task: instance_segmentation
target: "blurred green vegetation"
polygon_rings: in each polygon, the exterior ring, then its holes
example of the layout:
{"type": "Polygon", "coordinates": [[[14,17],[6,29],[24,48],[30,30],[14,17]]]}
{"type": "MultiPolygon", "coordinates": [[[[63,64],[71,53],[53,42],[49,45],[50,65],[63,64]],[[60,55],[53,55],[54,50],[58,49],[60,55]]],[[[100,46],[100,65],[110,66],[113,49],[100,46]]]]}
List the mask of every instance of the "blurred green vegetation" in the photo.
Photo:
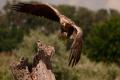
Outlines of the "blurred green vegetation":
{"type": "Polygon", "coordinates": [[[23,33],[21,29],[17,29],[17,27],[11,27],[10,29],[6,28],[4,28],[0,27],[0,52],[3,51],[11,51],[11,50],[16,48],[18,43],[22,42],[23,38],[23,33]]]}
{"type": "Polygon", "coordinates": [[[119,64],[120,62],[120,37],[119,38],[120,34],[120,16],[114,17],[116,16],[112,17],[111,16],[110,20],[109,20],[104,23],[96,24],[93,28],[90,33],[85,39],[86,40],[85,43],[86,49],[84,49],[89,51],[86,51],[87,56],[93,60],[100,61],[110,62],[114,62],[119,64]]]}
{"type": "Polygon", "coordinates": [[[12,10],[11,9],[11,5],[8,1],[3,9],[4,13],[0,13],[0,57],[1,55],[0,62],[0,80],[12,80],[12,75],[10,71],[9,65],[11,61],[18,60],[22,56],[28,57],[30,60],[33,58],[34,50],[34,45],[37,40],[40,40],[47,44],[55,47],[55,51],[56,51],[52,59],[53,66],[53,70],[56,76],[56,80],[115,80],[117,76],[118,78],[120,75],[120,26],[120,14],[118,11],[111,9],[108,14],[108,10],[102,9],[97,11],[93,11],[86,8],[81,7],[77,8],[73,6],[65,5],[59,5],[55,7],[62,13],[68,17],[75,21],[75,23],[83,29],[84,35],[84,39],[83,50],[81,58],[81,60],[78,65],[73,68],[68,67],[67,62],[68,64],[69,46],[70,44],[65,41],[60,40],[58,37],[58,32],[60,24],[57,23],[44,18],[33,16],[26,14],[19,13],[12,10]]]}

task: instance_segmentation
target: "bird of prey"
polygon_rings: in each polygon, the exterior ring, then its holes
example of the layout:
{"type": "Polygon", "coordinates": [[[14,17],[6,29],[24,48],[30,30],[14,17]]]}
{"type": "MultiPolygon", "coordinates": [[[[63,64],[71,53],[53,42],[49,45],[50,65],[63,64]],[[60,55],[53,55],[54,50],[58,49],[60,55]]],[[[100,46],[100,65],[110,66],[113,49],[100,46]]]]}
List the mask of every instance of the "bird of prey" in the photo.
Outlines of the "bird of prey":
{"type": "Polygon", "coordinates": [[[26,13],[38,16],[39,16],[43,17],[42,16],[46,18],[57,22],[61,24],[60,30],[60,34],[65,36],[67,40],[68,39],[72,39],[73,41],[73,42],[70,49],[69,64],[67,65],[72,66],[73,66],[77,64],[80,59],[82,48],[83,39],[82,38],[83,34],[82,29],[75,24],[72,20],[68,18],[64,15],[60,13],[57,9],[49,4],[45,3],[25,3],[21,2],[16,4],[15,3],[12,7],[14,11],[15,10],[19,12],[26,13]]]}

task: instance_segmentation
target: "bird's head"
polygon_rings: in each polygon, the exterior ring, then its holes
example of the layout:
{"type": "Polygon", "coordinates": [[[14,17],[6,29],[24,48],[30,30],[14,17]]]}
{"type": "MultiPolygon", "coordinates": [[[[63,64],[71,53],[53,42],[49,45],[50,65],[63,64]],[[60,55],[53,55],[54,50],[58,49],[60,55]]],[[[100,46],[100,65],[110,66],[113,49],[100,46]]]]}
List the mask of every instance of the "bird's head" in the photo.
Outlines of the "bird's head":
{"type": "Polygon", "coordinates": [[[67,19],[66,18],[64,15],[61,15],[61,17],[60,22],[62,26],[65,26],[69,24],[69,20],[67,19]]]}

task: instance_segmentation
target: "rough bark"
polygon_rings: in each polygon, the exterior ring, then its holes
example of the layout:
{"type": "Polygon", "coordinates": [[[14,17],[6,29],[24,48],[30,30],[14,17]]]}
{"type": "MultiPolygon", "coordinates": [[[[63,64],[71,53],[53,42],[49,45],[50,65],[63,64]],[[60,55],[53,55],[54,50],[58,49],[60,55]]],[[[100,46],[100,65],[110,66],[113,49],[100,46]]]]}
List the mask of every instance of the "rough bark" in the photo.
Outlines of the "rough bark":
{"type": "Polygon", "coordinates": [[[23,58],[21,58],[19,63],[12,63],[11,65],[11,69],[13,76],[15,80],[55,80],[55,77],[52,71],[51,59],[52,55],[55,51],[53,47],[49,46],[46,46],[48,45],[41,43],[43,42],[38,41],[37,44],[37,52],[34,57],[33,62],[34,63],[29,63],[27,58],[21,57],[23,58]]]}

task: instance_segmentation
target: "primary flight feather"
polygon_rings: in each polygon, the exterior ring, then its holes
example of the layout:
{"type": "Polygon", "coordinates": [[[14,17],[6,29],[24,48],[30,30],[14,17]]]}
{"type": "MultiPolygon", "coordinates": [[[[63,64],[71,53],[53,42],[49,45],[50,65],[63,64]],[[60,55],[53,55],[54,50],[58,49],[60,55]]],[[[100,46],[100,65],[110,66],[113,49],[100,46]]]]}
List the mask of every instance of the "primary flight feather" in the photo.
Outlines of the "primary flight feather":
{"type": "Polygon", "coordinates": [[[83,33],[81,28],[76,25],[73,21],[60,13],[57,9],[52,6],[48,4],[38,3],[40,4],[36,3],[19,3],[14,5],[11,7],[15,10],[19,12],[26,13],[38,16],[42,16],[48,19],[59,22],[61,25],[61,35],[67,36],[65,37],[68,39],[73,39],[73,42],[70,49],[69,64],[69,65],[73,66],[77,64],[80,59],[82,49],[82,45],[83,39],[82,40],[83,33]]]}

